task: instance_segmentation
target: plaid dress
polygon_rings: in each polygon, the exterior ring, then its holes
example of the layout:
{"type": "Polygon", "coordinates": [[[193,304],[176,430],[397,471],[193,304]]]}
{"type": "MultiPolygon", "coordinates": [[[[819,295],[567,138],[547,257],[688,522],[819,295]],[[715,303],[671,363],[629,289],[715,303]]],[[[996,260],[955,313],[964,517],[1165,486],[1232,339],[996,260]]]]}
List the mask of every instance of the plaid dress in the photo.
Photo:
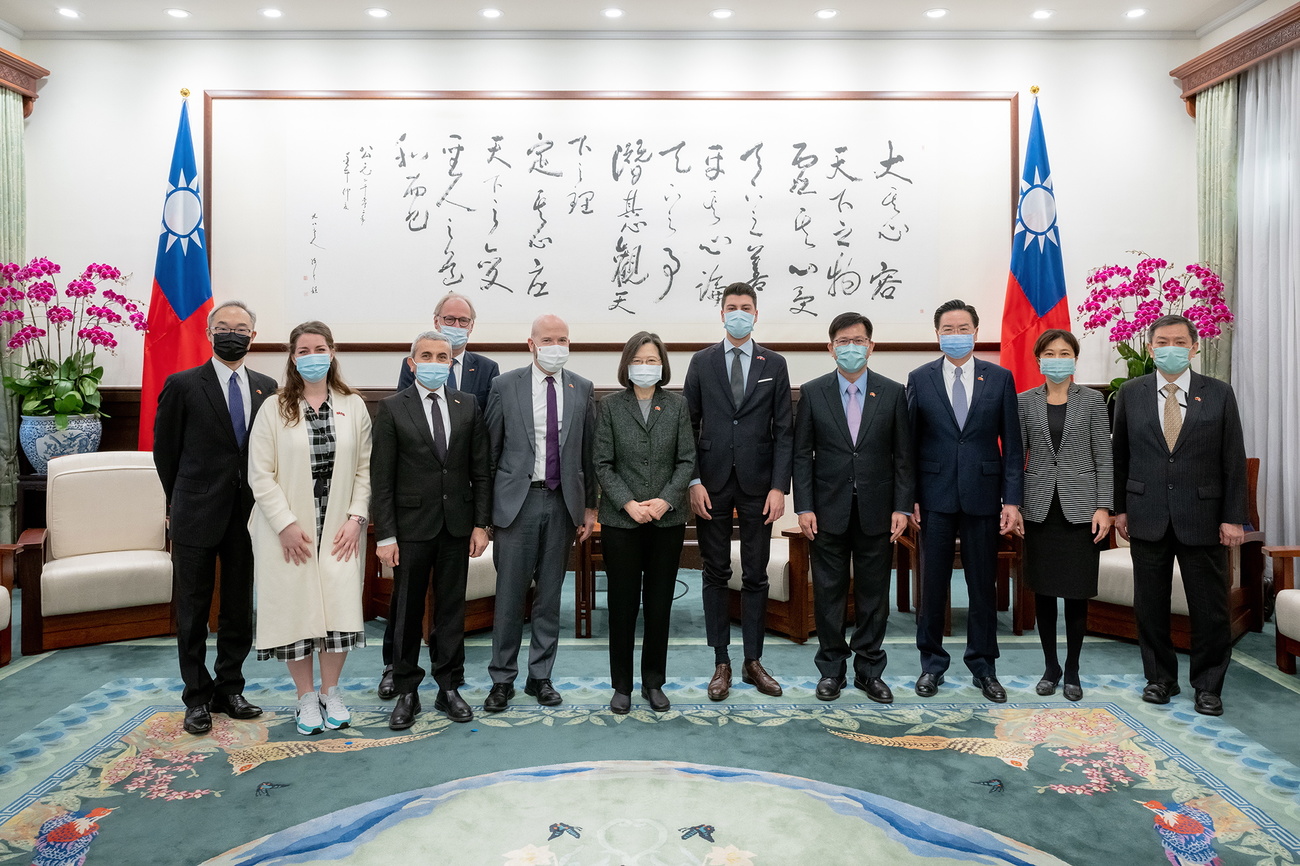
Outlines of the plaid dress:
{"type": "MultiPolygon", "coordinates": [[[[318,556],[321,552],[324,524],[333,472],[336,446],[332,407],[328,399],[315,411],[304,401],[302,405],[302,414],[308,430],[309,455],[314,487],[315,524],[318,556]]],[[[324,637],[306,638],[285,646],[258,650],[258,660],[275,659],[285,661],[294,661],[308,658],[314,652],[343,652],[365,646],[365,632],[346,632],[328,631],[324,637]]]]}

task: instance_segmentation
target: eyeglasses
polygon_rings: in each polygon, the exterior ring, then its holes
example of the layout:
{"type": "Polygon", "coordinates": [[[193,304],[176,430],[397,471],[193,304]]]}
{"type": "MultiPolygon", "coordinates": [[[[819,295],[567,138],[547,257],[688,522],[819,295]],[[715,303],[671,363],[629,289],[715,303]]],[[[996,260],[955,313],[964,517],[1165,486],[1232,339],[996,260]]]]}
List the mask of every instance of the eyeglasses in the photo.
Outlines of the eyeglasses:
{"type": "Polygon", "coordinates": [[[440,316],[439,321],[445,325],[465,328],[470,326],[474,320],[470,317],[440,316]]]}
{"type": "Polygon", "coordinates": [[[833,340],[832,345],[836,347],[841,347],[849,345],[853,345],[865,347],[869,345],[870,341],[866,338],[841,338],[833,340]]]}
{"type": "Polygon", "coordinates": [[[251,328],[241,326],[236,328],[215,327],[210,330],[214,336],[234,333],[243,336],[250,336],[253,332],[251,328]]]}

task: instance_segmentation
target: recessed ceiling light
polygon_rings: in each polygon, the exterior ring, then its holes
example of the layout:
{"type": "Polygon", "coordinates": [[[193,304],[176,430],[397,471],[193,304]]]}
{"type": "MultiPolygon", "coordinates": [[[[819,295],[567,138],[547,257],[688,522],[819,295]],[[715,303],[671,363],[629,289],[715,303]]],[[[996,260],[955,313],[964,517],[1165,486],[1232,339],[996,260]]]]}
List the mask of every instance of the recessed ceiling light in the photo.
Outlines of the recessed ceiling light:
{"type": "Polygon", "coordinates": [[[1054,14],[1054,10],[1038,10],[1032,13],[1033,19],[1044,20],[1050,18],[1054,14]]]}
{"type": "Polygon", "coordinates": [[[815,16],[821,19],[830,19],[835,17],[838,15],[838,11],[834,9],[824,9],[816,11],[815,16]]]}
{"type": "Polygon", "coordinates": [[[389,17],[390,14],[389,10],[376,7],[366,9],[366,13],[371,17],[379,19],[389,17]]]}
{"type": "Polygon", "coordinates": [[[624,11],[622,9],[614,8],[607,8],[602,11],[602,15],[607,18],[614,19],[620,18],[624,15],[624,11]]]}
{"type": "Polygon", "coordinates": [[[935,19],[942,18],[948,14],[948,10],[944,8],[933,8],[925,12],[925,15],[930,18],[935,19]]]}
{"type": "Polygon", "coordinates": [[[82,13],[72,9],[66,8],[59,8],[57,11],[61,16],[72,19],[82,18],[82,13]]]}
{"type": "Polygon", "coordinates": [[[171,17],[181,19],[190,17],[190,13],[184,9],[174,8],[169,8],[164,10],[166,14],[171,17]]]}
{"type": "Polygon", "coordinates": [[[259,11],[265,17],[274,19],[276,18],[280,18],[283,14],[281,10],[272,8],[265,8],[259,11]]]}
{"type": "Polygon", "coordinates": [[[501,10],[493,8],[486,8],[480,11],[480,16],[490,19],[500,18],[503,14],[501,10]]]}
{"type": "Polygon", "coordinates": [[[719,8],[721,9],[716,9],[710,12],[711,17],[721,20],[730,18],[734,14],[732,10],[719,8]]]}
{"type": "Polygon", "coordinates": [[[1128,11],[1125,13],[1125,17],[1136,19],[1146,15],[1147,9],[1137,8],[1128,11]]]}

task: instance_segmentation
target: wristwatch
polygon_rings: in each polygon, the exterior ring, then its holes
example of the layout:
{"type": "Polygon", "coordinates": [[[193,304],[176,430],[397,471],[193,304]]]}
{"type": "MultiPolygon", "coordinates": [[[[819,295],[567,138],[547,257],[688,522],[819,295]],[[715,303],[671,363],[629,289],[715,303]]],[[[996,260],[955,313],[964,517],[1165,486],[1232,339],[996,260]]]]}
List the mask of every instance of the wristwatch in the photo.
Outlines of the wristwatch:
{"type": "Polygon", "coordinates": [[[363,528],[367,525],[368,521],[365,517],[357,515],[349,515],[349,520],[355,521],[363,528]]]}

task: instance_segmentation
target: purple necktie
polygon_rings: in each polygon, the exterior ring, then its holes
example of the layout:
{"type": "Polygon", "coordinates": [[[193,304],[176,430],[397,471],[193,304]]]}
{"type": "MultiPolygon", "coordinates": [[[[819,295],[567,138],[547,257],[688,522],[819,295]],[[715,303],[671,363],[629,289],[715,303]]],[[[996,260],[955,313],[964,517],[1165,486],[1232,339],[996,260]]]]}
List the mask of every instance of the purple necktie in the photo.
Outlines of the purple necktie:
{"type": "Polygon", "coordinates": [[[547,375],[546,432],[546,475],[545,482],[548,489],[555,490],[560,487],[559,429],[557,399],[554,377],[547,375]]]}
{"type": "Polygon", "coordinates": [[[228,406],[234,434],[238,445],[242,448],[246,439],[247,427],[241,388],[237,372],[232,372],[228,382],[228,406]]]}
{"type": "Polygon", "coordinates": [[[858,437],[862,412],[861,404],[858,398],[858,390],[856,384],[850,384],[848,388],[847,421],[851,441],[855,444],[858,437]]]}

